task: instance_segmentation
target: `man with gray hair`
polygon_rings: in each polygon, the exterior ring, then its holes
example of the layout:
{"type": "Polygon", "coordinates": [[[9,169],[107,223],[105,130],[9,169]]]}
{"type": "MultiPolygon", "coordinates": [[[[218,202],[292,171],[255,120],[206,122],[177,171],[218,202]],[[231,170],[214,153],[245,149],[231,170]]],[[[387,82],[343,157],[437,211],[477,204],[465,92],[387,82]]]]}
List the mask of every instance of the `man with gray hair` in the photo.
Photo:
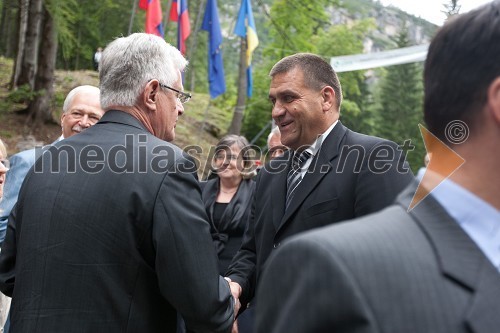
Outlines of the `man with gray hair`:
{"type": "MultiPolygon", "coordinates": [[[[100,91],[98,87],[87,85],[81,85],[71,90],[66,97],[63,106],[61,118],[61,135],[53,144],[63,139],[79,133],[98,122],[104,113],[100,105],[100,91]]],[[[2,201],[0,201],[0,246],[4,239],[7,227],[8,217],[17,200],[20,189],[26,175],[44,149],[34,148],[17,153],[9,158],[10,167],[5,185],[5,194],[2,201]]]]}
{"type": "Polygon", "coordinates": [[[116,39],[103,50],[100,66],[101,105],[106,112],[97,125],[52,147],[37,162],[21,191],[18,205],[11,216],[17,225],[17,229],[8,229],[5,244],[0,257],[0,289],[7,294],[13,294],[11,317],[11,332],[176,332],[178,311],[184,319],[189,332],[230,332],[238,306],[231,294],[228,282],[219,275],[217,259],[196,175],[196,165],[182,150],[168,142],[174,139],[177,117],[183,113],[183,105],[192,95],[183,92],[181,73],[188,64],[179,51],[160,38],[150,34],[139,33],[116,39]]]}
{"type": "Polygon", "coordinates": [[[269,135],[267,140],[268,152],[270,159],[274,159],[275,158],[283,155],[288,148],[284,146],[281,142],[281,134],[278,126],[275,126],[271,131],[269,135]]]}

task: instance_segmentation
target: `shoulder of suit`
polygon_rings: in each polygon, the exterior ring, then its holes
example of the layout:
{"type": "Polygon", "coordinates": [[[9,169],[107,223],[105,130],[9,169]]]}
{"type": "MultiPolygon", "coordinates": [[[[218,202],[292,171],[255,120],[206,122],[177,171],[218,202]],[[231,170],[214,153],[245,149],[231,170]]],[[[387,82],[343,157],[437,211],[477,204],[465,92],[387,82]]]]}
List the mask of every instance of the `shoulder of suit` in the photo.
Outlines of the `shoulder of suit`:
{"type": "Polygon", "coordinates": [[[301,243],[307,243],[316,244],[337,251],[349,251],[353,249],[353,244],[357,243],[366,250],[372,248],[370,244],[374,244],[377,248],[381,243],[390,243],[393,236],[398,234],[413,235],[418,227],[415,223],[411,223],[412,219],[405,209],[402,205],[394,204],[378,212],[374,213],[358,218],[339,223],[333,224],[312,230],[290,238],[284,245],[291,247],[301,243]]]}
{"type": "Polygon", "coordinates": [[[346,134],[346,139],[345,144],[349,145],[358,144],[367,147],[373,147],[378,146],[386,144],[394,147],[398,145],[394,142],[387,139],[382,138],[368,135],[360,133],[347,129],[346,134]]]}

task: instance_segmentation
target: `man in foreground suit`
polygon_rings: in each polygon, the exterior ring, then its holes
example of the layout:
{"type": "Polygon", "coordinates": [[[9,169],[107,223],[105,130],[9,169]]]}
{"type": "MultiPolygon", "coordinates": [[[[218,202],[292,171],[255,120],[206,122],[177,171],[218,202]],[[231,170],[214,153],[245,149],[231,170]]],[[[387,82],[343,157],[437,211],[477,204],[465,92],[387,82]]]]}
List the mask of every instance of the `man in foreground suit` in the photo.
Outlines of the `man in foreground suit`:
{"type": "Polygon", "coordinates": [[[485,333],[498,332],[500,325],[500,223],[500,178],[498,174],[500,163],[500,46],[500,1],[495,1],[473,11],[449,20],[437,34],[430,45],[425,65],[424,82],[425,94],[424,115],[429,130],[453,150],[452,155],[460,155],[466,162],[448,178],[441,171],[450,164],[436,165],[444,157],[438,154],[436,140],[430,151],[430,162],[421,184],[431,193],[408,211],[418,183],[410,185],[398,198],[396,204],[380,212],[346,223],[309,232],[293,238],[270,258],[257,295],[257,331],[274,333],[315,332],[462,332],[485,333]],[[467,124],[469,137],[459,145],[449,130],[449,124],[467,124]],[[434,189],[429,186],[433,177],[446,180],[434,189]]]}
{"type": "Polygon", "coordinates": [[[196,175],[196,166],[179,148],[167,142],[174,139],[176,121],[190,95],[182,91],[181,73],[187,62],[178,51],[161,38],[148,34],[134,34],[111,42],[103,53],[100,65],[101,104],[105,112],[99,123],[80,134],[57,143],[39,158],[23,184],[17,205],[10,217],[6,238],[0,256],[0,289],[13,297],[11,312],[11,332],[176,332],[177,311],[182,315],[189,331],[198,332],[228,332],[232,325],[236,306],[227,281],[219,275],[217,258],[213,245],[196,175]]]}
{"type": "Polygon", "coordinates": [[[301,53],[281,59],[272,69],[269,97],[273,105],[272,116],[281,133],[281,143],[290,148],[283,156],[275,158],[260,171],[256,181],[256,191],[251,218],[241,249],[236,255],[227,274],[235,291],[240,295],[243,304],[252,299],[255,287],[269,254],[287,238],[300,232],[374,212],[391,204],[395,197],[412,180],[412,174],[404,160],[404,155],[394,142],[364,135],[349,130],[340,123],[341,88],[336,74],[328,63],[316,55],[301,53]],[[308,155],[303,165],[292,169],[291,162],[303,153],[308,155]]]}

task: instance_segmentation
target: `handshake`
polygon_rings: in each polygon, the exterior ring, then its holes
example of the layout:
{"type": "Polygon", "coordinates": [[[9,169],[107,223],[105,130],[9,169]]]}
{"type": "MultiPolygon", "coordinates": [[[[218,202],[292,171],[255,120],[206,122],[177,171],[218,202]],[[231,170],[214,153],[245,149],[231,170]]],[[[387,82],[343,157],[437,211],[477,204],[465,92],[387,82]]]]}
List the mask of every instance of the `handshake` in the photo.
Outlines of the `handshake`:
{"type": "Polygon", "coordinates": [[[237,333],[238,329],[236,319],[238,313],[241,307],[241,304],[239,300],[240,296],[241,296],[242,290],[241,286],[237,283],[232,281],[230,278],[226,277],[223,278],[227,281],[228,281],[230,290],[233,297],[235,301],[234,311],[234,315],[235,321],[233,325],[232,333],[237,333]]]}

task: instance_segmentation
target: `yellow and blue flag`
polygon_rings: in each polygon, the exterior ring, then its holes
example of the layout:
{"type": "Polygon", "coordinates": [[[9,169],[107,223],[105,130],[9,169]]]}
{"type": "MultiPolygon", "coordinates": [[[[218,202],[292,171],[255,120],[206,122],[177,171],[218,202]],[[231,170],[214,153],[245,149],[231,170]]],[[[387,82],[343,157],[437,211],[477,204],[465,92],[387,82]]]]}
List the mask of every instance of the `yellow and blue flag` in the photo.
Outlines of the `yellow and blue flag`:
{"type": "Polygon", "coordinates": [[[251,0],[242,0],[235,29],[235,34],[241,37],[246,37],[247,41],[247,53],[246,57],[247,63],[247,96],[250,97],[252,96],[252,88],[253,86],[251,62],[252,62],[252,55],[259,43],[255,24],[252,11],[251,4],[251,0]]]}

